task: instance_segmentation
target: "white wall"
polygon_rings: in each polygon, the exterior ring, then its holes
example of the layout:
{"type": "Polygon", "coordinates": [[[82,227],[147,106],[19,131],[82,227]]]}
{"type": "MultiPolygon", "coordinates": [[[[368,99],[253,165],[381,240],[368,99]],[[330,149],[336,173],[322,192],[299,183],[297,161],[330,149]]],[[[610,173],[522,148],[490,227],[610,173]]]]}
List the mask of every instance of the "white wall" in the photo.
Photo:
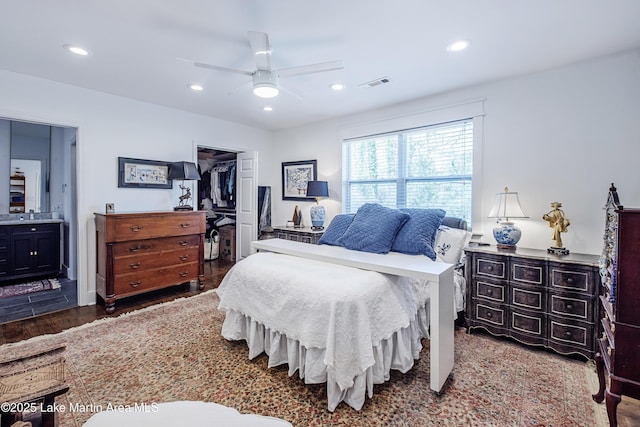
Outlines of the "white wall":
{"type": "MultiPolygon", "coordinates": [[[[81,305],[95,301],[95,237],[94,212],[104,212],[105,202],[113,202],[119,211],[167,210],[173,207],[180,193],[178,187],[171,190],[118,188],[118,156],[168,161],[194,160],[193,142],[199,141],[232,151],[258,150],[260,162],[271,163],[272,134],[266,131],[146,103],[10,72],[0,71],[0,117],[73,127],[77,127],[78,264],[79,298],[81,305]]],[[[272,185],[261,171],[270,168],[259,168],[258,185],[272,185]]]]}
{"type": "MultiPolygon", "coordinates": [[[[543,249],[552,245],[551,230],[541,217],[550,210],[550,202],[559,201],[571,223],[568,233],[562,235],[564,245],[573,252],[600,254],[604,222],[603,208],[610,183],[616,183],[623,204],[628,207],[640,207],[640,142],[638,138],[640,134],[640,50],[554,70],[467,88],[384,109],[275,133],[274,162],[318,158],[319,179],[329,180],[331,199],[323,201],[330,217],[341,211],[341,149],[340,130],[350,126],[375,122],[379,120],[483,98],[485,111],[481,169],[473,172],[482,186],[473,189],[481,202],[473,207],[481,210],[482,223],[474,225],[474,233],[485,233],[484,240],[495,244],[491,232],[496,223],[486,217],[496,194],[506,186],[519,193],[523,208],[531,219],[517,221],[524,234],[518,246],[543,249]]],[[[281,188],[276,186],[273,195],[273,224],[291,217],[295,203],[281,201],[281,188]]],[[[305,223],[310,224],[308,211],[312,203],[302,202],[305,223]]],[[[271,181],[279,182],[279,169],[271,181]]]]}

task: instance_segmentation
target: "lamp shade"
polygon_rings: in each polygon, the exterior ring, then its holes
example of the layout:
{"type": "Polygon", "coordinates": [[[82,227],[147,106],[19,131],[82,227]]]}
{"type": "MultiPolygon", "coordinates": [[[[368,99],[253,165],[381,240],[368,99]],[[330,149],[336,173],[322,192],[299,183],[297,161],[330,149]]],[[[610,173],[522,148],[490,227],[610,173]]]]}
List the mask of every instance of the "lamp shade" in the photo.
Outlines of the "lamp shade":
{"type": "Polygon", "coordinates": [[[308,181],[306,195],[309,197],[329,197],[328,186],[328,181],[308,181]]]}
{"type": "Polygon", "coordinates": [[[509,192],[506,186],[504,192],[497,193],[493,206],[488,216],[490,218],[495,218],[508,220],[510,218],[528,218],[521,208],[517,192],[509,192]]]}
{"type": "Polygon", "coordinates": [[[168,178],[174,180],[172,179],[187,180],[200,180],[200,175],[197,168],[196,164],[192,162],[185,162],[175,162],[170,165],[168,178]]]}

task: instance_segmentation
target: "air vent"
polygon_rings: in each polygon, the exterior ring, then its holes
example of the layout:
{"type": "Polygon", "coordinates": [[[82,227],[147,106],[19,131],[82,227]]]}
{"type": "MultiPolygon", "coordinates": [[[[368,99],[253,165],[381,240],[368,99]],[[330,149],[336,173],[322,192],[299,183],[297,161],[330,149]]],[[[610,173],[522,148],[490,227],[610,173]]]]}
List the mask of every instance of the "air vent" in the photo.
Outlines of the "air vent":
{"type": "Polygon", "coordinates": [[[359,87],[367,88],[370,87],[374,87],[382,85],[390,82],[390,79],[387,77],[383,77],[376,79],[359,85],[359,87]]]}

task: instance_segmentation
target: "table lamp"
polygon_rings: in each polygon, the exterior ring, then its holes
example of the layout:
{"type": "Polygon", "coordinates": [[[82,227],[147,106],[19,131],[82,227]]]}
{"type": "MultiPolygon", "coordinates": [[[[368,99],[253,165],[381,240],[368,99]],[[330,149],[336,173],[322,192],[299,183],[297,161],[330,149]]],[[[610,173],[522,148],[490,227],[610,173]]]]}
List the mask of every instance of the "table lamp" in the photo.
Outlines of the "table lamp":
{"type": "Polygon", "coordinates": [[[200,180],[200,176],[196,164],[192,162],[182,162],[175,162],[170,165],[168,178],[174,180],[182,180],[182,184],[178,186],[182,189],[182,194],[179,198],[179,205],[174,207],[174,211],[185,210],[193,210],[193,207],[189,203],[192,197],[190,188],[183,185],[185,180],[200,180]]]}
{"type": "Polygon", "coordinates": [[[517,192],[510,192],[506,186],[503,193],[497,193],[494,204],[488,216],[490,218],[497,218],[499,225],[493,229],[493,235],[497,242],[497,247],[500,249],[515,250],[517,242],[521,239],[521,230],[509,219],[520,218],[528,218],[521,208],[517,192]]]}
{"type": "Polygon", "coordinates": [[[310,208],[310,213],[312,225],[312,229],[316,230],[320,230],[324,229],[325,209],[322,205],[319,205],[319,197],[329,197],[328,188],[328,181],[308,181],[306,194],[309,198],[311,196],[316,198],[316,204],[310,208]]]}

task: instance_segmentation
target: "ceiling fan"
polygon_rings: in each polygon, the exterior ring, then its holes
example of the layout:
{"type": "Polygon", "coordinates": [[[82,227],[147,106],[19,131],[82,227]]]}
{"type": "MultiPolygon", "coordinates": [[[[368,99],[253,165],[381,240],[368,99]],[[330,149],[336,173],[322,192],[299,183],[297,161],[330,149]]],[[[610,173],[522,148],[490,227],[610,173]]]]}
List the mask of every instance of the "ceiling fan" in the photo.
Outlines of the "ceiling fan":
{"type": "Polygon", "coordinates": [[[279,78],[289,77],[331,71],[343,69],[342,61],[339,60],[293,67],[275,70],[272,69],[271,60],[271,54],[272,52],[267,33],[262,32],[248,31],[249,39],[256,66],[256,70],[252,71],[248,71],[194,61],[194,65],[197,67],[246,75],[252,77],[252,81],[246,83],[253,83],[253,93],[258,96],[264,98],[271,98],[278,95],[281,88],[290,94],[291,92],[279,86],[279,78]]]}

